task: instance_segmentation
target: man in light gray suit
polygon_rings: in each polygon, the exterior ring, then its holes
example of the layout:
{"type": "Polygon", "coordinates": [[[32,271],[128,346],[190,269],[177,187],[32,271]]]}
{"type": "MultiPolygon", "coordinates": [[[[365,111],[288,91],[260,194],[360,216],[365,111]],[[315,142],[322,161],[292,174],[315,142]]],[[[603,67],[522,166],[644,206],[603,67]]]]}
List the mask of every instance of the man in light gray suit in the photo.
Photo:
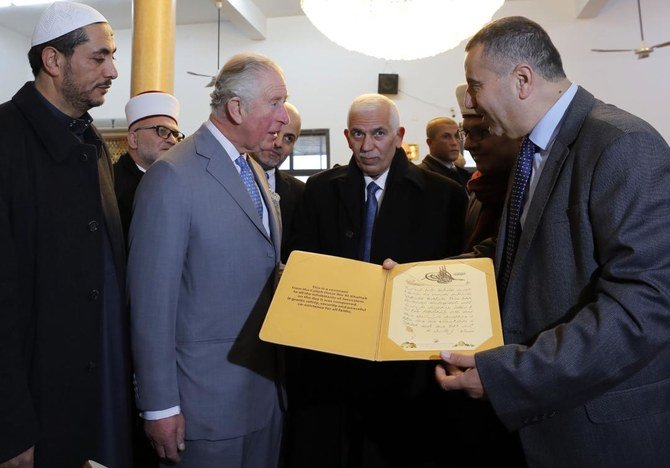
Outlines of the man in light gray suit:
{"type": "Polygon", "coordinates": [[[646,122],[611,105],[605,104],[565,78],[559,53],[542,27],[523,17],[508,17],[492,22],[476,34],[466,46],[467,106],[481,112],[492,134],[525,138],[510,186],[495,253],[505,346],[468,356],[443,353],[444,365],[435,369],[440,384],[445,390],[463,389],[472,397],[487,397],[508,429],[519,429],[527,461],[531,467],[670,467],[670,237],[667,232],[670,219],[670,150],[661,136],[646,122]],[[631,154],[638,160],[634,171],[629,170],[631,154]]]}
{"type": "Polygon", "coordinates": [[[271,148],[277,132],[290,120],[284,106],[287,90],[281,70],[268,57],[246,54],[233,57],[219,72],[212,95],[210,118],[190,137],[166,153],[147,172],[138,188],[130,231],[129,288],[138,406],[145,420],[145,430],[160,457],[187,467],[276,467],[281,433],[276,348],[259,340],[258,333],[273,293],[280,256],[281,228],[277,198],[271,195],[263,170],[244,153],[271,148]]]}

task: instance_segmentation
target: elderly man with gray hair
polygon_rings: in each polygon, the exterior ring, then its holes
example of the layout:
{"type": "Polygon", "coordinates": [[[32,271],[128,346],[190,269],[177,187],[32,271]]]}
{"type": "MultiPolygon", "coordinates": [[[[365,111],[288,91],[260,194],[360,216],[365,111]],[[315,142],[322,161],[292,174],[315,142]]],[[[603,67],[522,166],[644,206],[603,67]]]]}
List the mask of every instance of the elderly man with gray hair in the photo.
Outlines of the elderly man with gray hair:
{"type": "Polygon", "coordinates": [[[287,93],[282,70],[266,56],[243,54],[232,57],[218,74],[211,98],[211,117],[191,136],[173,148],[149,168],[138,188],[130,231],[129,288],[138,406],[145,421],[145,430],[160,458],[187,467],[277,467],[281,434],[281,414],[276,381],[276,349],[257,337],[272,295],[280,258],[281,229],[278,202],[269,189],[264,172],[246,153],[271,148],[277,133],[290,120],[284,105],[287,93]]]}
{"type": "MultiPolygon", "coordinates": [[[[398,108],[392,100],[380,94],[363,94],[352,102],[344,135],[353,154],[348,164],[316,174],[307,181],[299,215],[296,220],[296,249],[381,264],[388,257],[403,263],[438,259],[460,253],[466,198],[466,194],[458,184],[438,174],[420,169],[409,161],[402,147],[405,130],[400,124],[398,108]]],[[[398,466],[430,466],[436,455],[433,449],[439,442],[431,424],[436,395],[434,391],[432,365],[425,362],[370,362],[301,349],[301,355],[288,355],[289,414],[287,452],[290,467],[326,467],[353,466],[384,468],[398,466]]]]}

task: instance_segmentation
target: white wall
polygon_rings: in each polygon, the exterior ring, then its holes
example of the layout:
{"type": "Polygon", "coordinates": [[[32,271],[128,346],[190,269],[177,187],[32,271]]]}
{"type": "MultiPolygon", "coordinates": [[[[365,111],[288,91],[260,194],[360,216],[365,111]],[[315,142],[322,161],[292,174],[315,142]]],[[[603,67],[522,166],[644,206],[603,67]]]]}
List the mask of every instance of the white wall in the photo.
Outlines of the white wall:
{"type": "MultiPolygon", "coordinates": [[[[331,136],[331,163],[345,163],[351,155],[341,131],[345,127],[348,105],[358,94],[377,91],[377,73],[399,73],[401,94],[394,98],[398,104],[408,143],[420,143],[421,155],[426,153],[424,127],[427,120],[439,115],[452,115],[452,108],[458,112],[454,94],[454,87],[463,80],[463,44],[456,49],[431,58],[407,62],[375,59],[342,49],[321,35],[304,16],[268,19],[267,41],[246,40],[228,22],[223,25],[221,63],[237,52],[250,51],[269,55],[281,65],[286,74],[291,101],[300,109],[304,128],[329,128],[331,136]]],[[[652,123],[666,139],[670,140],[670,122],[666,117],[670,104],[670,93],[667,88],[670,65],[670,47],[656,50],[649,59],[637,60],[633,53],[601,54],[590,52],[590,48],[636,48],[640,42],[635,3],[628,0],[610,0],[597,18],[588,20],[575,20],[574,2],[562,0],[520,0],[506,3],[497,16],[522,14],[536,20],[547,29],[562,55],[567,76],[600,98],[638,115],[652,123]]],[[[208,115],[209,89],[204,87],[208,79],[186,75],[186,70],[212,74],[216,73],[216,23],[178,26],[175,67],[175,93],[182,103],[181,127],[187,134],[193,132],[208,115]]],[[[109,94],[105,105],[92,111],[95,118],[123,118],[123,108],[130,90],[130,30],[116,31],[117,59],[120,75],[109,94]]],[[[8,60],[17,76],[1,75],[0,99],[7,100],[30,75],[24,51],[9,50],[20,46],[21,38],[0,28],[0,64],[8,60]]],[[[649,45],[670,40],[670,33],[665,25],[670,19],[670,3],[666,0],[644,0],[645,30],[649,45]]]]}
{"type": "Polygon", "coordinates": [[[24,82],[32,79],[32,74],[28,62],[27,55],[30,45],[30,39],[0,26],[0,69],[0,102],[4,102],[10,99],[18,89],[24,82]]]}

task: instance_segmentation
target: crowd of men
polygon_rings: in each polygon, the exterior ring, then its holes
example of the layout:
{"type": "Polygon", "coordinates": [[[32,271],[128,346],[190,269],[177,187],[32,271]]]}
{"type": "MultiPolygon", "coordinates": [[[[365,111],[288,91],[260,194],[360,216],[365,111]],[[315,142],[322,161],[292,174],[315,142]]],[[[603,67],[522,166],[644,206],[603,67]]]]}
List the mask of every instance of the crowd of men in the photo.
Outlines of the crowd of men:
{"type": "Polygon", "coordinates": [[[233,56],[216,75],[209,118],[188,139],[179,129],[179,102],[167,92],[151,91],[132,97],[126,105],[128,151],[114,164],[87,111],[102,104],[116,75],[114,31],[94,8],[73,2],[55,2],[44,11],[35,28],[28,57],[34,75],[0,111],[0,467],[80,467],[92,460],[110,468],[138,466],[231,467],[437,467],[496,460],[513,466],[670,467],[670,237],[663,234],[670,212],[670,147],[648,123],[598,99],[566,78],[560,55],[544,29],[524,17],[505,17],[485,25],[466,45],[465,83],[455,90],[464,122],[441,117],[430,120],[425,131],[430,153],[417,167],[401,149],[405,132],[396,103],[381,94],[358,95],[350,105],[344,135],[353,154],[348,164],[320,172],[304,183],[279,169],[301,134],[301,115],[287,100],[287,85],[281,68],[268,57],[251,53],[233,56]],[[471,355],[443,352],[441,362],[370,362],[306,350],[284,349],[257,337],[284,264],[294,248],[384,265],[465,256],[485,256],[494,259],[505,345],[471,355]],[[477,162],[474,174],[455,165],[463,145],[477,162]],[[627,162],[633,153],[639,160],[634,177],[627,162]]]}

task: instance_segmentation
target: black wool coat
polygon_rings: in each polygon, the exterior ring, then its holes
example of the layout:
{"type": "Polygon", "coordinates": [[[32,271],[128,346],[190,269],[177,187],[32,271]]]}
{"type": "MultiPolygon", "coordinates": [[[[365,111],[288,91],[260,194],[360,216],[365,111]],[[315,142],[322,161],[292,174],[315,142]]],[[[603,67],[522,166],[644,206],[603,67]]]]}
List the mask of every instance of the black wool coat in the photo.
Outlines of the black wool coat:
{"type": "Polygon", "coordinates": [[[111,241],[114,267],[121,292],[125,282],[123,237],[113,192],[112,166],[99,133],[90,126],[87,136],[98,140],[96,145],[82,143],[48,110],[30,81],[9,101],[0,106],[0,461],[12,458],[37,443],[37,466],[82,466],[84,459],[94,458],[100,425],[100,392],[101,319],[104,277],[103,243],[106,231],[111,241]]]}

